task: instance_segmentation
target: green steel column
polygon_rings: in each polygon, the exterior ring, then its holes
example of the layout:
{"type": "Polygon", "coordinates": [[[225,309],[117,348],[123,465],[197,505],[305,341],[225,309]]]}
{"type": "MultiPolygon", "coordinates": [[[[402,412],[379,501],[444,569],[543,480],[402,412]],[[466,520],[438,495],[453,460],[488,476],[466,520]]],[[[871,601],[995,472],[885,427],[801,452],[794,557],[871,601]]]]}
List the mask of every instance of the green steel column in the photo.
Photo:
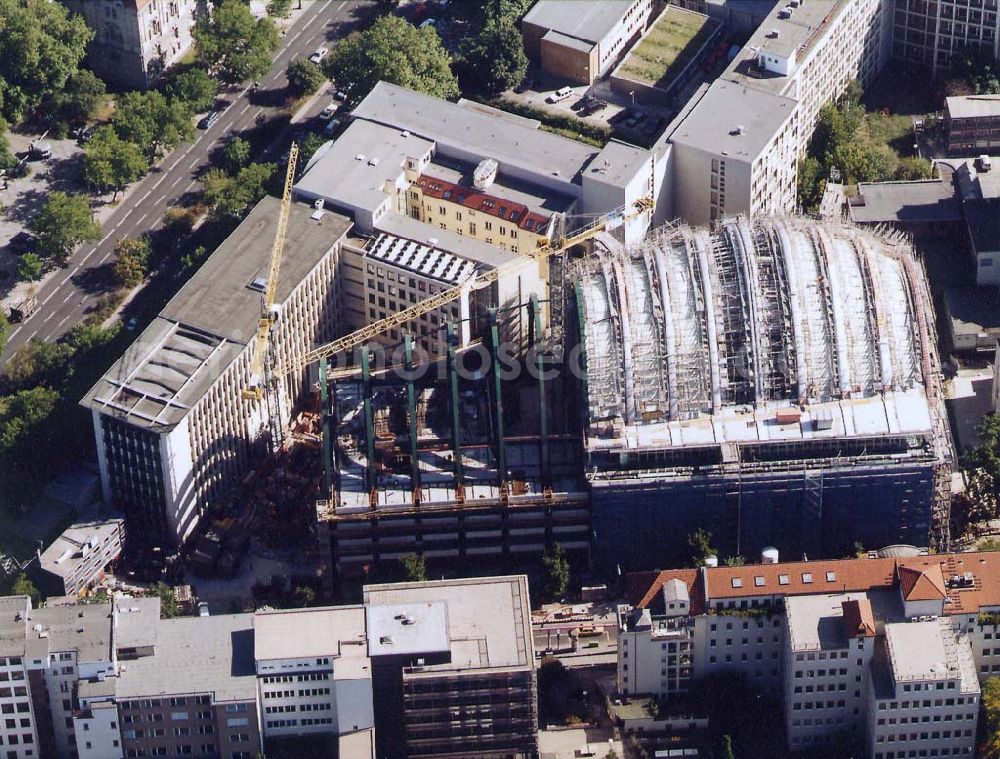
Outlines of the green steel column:
{"type": "Polygon", "coordinates": [[[413,350],[413,337],[407,333],[404,340],[405,358],[405,366],[407,382],[407,394],[409,421],[409,431],[412,474],[412,488],[417,494],[421,488],[417,440],[417,424],[414,379],[413,350]]]}
{"type": "Polygon", "coordinates": [[[361,347],[362,383],[367,462],[366,473],[367,488],[370,493],[376,486],[375,464],[374,425],[371,378],[370,371],[370,354],[367,344],[361,347]]]}
{"type": "Polygon", "coordinates": [[[331,494],[333,486],[332,461],[332,438],[330,426],[330,419],[331,415],[329,399],[327,365],[326,359],[320,359],[319,366],[320,402],[321,414],[322,446],[324,485],[324,491],[327,497],[331,494]]]}
{"type": "Polygon", "coordinates": [[[499,330],[497,322],[497,313],[495,309],[490,309],[491,339],[491,358],[494,381],[494,408],[496,421],[495,425],[498,473],[500,483],[507,482],[507,466],[504,439],[502,388],[499,355],[499,330]]]}
{"type": "Polygon", "coordinates": [[[463,486],[463,475],[462,452],[460,429],[458,380],[456,352],[456,325],[450,321],[446,326],[447,360],[450,387],[452,426],[452,433],[455,481],[459,489],[463,486]]]}
{"type": "Polygon", "coordinates": [[[532,295],[529,302],[533,335],[533,347],[535,352],[536,370],[538,376],[539,396],[540,401],[539,412],[540,434],[540,462],[542,481],[543,485],[551,485],[549,465],[548,430],[548,417],[546,387],[544,377],[545,369],[542,351],[542,335],[540,310],[537,296],[532,295]]]}

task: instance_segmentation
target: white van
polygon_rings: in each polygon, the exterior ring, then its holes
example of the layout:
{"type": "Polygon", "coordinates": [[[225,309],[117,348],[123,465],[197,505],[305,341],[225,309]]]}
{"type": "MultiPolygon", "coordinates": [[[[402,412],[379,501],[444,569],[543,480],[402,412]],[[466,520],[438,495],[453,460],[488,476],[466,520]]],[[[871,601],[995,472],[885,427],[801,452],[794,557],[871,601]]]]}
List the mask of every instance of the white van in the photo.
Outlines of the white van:
{"type": "Polygon", "coordinates": [[[572,90],[568,85],[557,90],[546,98],[546,102],[551,103],[557,103],[569,98],[572,94],[572,90]]]}

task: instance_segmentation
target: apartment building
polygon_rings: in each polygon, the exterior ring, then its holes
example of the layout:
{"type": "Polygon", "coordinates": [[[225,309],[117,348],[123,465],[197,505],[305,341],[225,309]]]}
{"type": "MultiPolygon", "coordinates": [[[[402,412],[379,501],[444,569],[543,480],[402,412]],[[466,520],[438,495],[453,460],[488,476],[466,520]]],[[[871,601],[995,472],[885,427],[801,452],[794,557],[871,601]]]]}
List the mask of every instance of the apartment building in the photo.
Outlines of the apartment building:
{"type": "Polygon", "coordinates": [[[527,580],[523,575],[430,582],[370,585],[363,588],[375,704],[375,733],[380,755],[431,757],[478,756],[487,759],[529,759],[537,755],[537,690],[527,580]]]}
{"type": "Polygon", "coordinates": [[[980,682],[1000,672],[1000,649],[994,646],[1000,617],[1000,556],[988,553],[923,555],[914,548],[894,546],[858,559],[777,563],[773,550],[765,553],[762,565],[720,568],[714,558],[703,568],[631,575],[626,579],[631,606],[620,607],[618,682],[622,695],[652,694],[663,697],[685,692],[693,682],[717,672],[739,673],[761,692],[780,695],[790,748],[802,752],[846,734],[867,742],[866,755],[875,759],[897,759],[912,756],[972,755],[980,682]]]}
{"type": "Polygon", "coordinates": [[[950,155],[975,154],[979,155],[995,153],[1000,144],[1000,95],[971,95],[949,97],[945,99],[945,124],[948,135],[947,150],[950,155]]]}
{"type": "Polygon", "coordinates": [[[991,54],[995,59],[1000,53],[1000,17],[997,0],[895,0],[892,21],[893,32],[892,53],[895,58],[928,69],[935,77],[947,71],[956,55],[965,50],[978,50],[991,54]]]}
{"type": "Polygon", "coordinates": [[[192,31],[199,14],[208,12],[207,0],[60,0],[71,10],[82,15],[95,36],[88,47],[88,66],[99,77],[118,86],[130,88],[146,88],[185,54],[193,43],[192,31]]]}
{"type": "MultiPolygon", "coordinates": [[[[252,354],[280,200],[266,196],[175,296],[80,402],[92,412],[104,500],[126,514],[130,532],[169,544],[182,542],[191,534],[208,504],[226,499],[251,466],[254,447],[267,439],[269,415],[288,423],[289,411],[307,390],[305,372],[278,379],[263,401],[246,400],[240,392],[250,386],[252,354]]],[[[288,362],[338,335],[341,324],[336,270],[349,219],[295,203],[290,210],[276,300],[280,313],[272,332],[271,347],[276,365],[288,362]]]]}
{"type": "Polygon", "coordinates": [[[589,85],[609,72],[646,28],[653,11],[653,0],[538,0],[521,21],[522,34],[526,53],[547,73],[579,83],[589,85]]]}
{"type": "Polygon", "coordinates": [[[775,6],[719,79],[696,94],[654,148],[658,161],[667,165],[663,205],[657,211],[657,221],[677,216],[692,224],[705,224],[713,220],[738,215],[769,215],[794,211],[796,200],[797,161],[805,152],[822,105],[840,96],[853,79],[869,84],[889,57],[891,33],[888,0],[810,0],[806,2],[775,6]]]}
{"type": "Polygon", "coordinates": [[[40,568],[54,577],[61,594],[73,595],[100,582],[107,568],[119,559],[122,550],[124,537],[124,519],[117,518],[107,520],[84,522],[72,525],[62,532],[39,556],[40,568]]]}

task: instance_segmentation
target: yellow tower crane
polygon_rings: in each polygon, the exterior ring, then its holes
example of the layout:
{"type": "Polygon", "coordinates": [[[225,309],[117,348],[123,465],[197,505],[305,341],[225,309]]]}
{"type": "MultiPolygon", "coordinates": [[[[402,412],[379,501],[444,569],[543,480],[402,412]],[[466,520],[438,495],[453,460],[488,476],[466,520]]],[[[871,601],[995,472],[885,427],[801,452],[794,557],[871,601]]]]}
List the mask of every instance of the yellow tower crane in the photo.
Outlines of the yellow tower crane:
{"type": "Polygon", "coordinates": [[[278,315],[275,303],[277,286],[291,202],[292,189],[298,155],[298,144],[293,142],[289,154],[284,187],[277,226],[270,259],[266,286],[261,298],[261,313],[254,342],[251,370],[251,385],[243,390],[242,394],[245,399],[260,401],[264,396],[269,368],[267,362],[271,329],[278,315]]]}
{"type": "Polygon", "coordinates": [[[276,376],[285,376],[321,360],[330,358],[340,353],[349,351],[383,333],[450,303],[459,298],[466,290],[477,290],[515,271],[526,263],[554,255],[594,237],[601,233],[618,227],[626,221],[652,209],[655,203],[651,197],[644,197],[600,217],[585,227],[567,236],[541,242],[538,247],[517,259],[480,273],[462,283],[443,290],[405,309],[359,329],[347,335],[276,366],[275,371],[276,376]]]}

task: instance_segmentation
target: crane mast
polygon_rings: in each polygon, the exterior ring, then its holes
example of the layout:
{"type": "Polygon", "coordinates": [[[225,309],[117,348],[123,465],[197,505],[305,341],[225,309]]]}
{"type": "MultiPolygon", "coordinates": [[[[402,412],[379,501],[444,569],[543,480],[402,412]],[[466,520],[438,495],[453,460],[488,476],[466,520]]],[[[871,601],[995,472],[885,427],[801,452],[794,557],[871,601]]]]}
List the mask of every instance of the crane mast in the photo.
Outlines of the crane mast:
{"type": "Polygon", "coordinates": [[[250,385],[241,392],[245,399],[259,401],[264,397],[267,367],[266,365],[271,329],[277,317],[276,306],[276,292],[291,202],[292,191],[298,154],[298,144],[293,142],[289,154],[285,180],[277,227],[271,253],[265,289],[261,297],[261,313],[255,337],[253,350],[250,385]]]}

